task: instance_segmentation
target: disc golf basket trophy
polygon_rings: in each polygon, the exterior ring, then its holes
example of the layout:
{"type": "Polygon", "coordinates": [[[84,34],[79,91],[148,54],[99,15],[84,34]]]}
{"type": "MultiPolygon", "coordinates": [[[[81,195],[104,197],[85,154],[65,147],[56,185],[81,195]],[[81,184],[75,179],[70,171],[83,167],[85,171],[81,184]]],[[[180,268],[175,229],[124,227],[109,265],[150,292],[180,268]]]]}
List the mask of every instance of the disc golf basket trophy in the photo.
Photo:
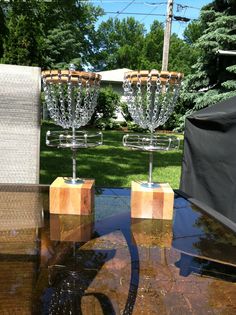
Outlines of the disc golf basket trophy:
{"type": "Polygon", "coordinates": [[[168,119],[172,113],[177,99],[183,74],[174,72],[159,72],[155,70],[150,71],[132,71],[125,74],[124,82],[123,86],[129,112],[134,122],[142,128],[148,129],[151,133],[143,134],[128,134],[123,137],[123,145],[130,148],[149,152],[149,176],[147,182],[142,182],[132,181],[131,208],[131,216],[135,218],[141,218],[172,219],[173,213],[174,192],[168,183],[154,183],[152,178],[153,162],[153,152],[158,151],[167,151],[179,148],[179,138],[172,136],[162,136],[154,133],[155,129],[164,124],[168,119]]]}
{"type": "Polygon", "coordinates": [[[50,70],[42,72],[43,85],[45,96],[45,101],[51,118],[56,125],[60,126],[65,130],[57,131],[48,131],[46,135],[46,145],[59,148],[68,148],[72,150],[72,177],[66,178],[59,177],[50,185],[50,212],[58,214],[83,214],[87,215],[91,214],[93,208],[94,192],[94,179],[85,179],[77,178],[76,173],[76,155],[78,149],[94,147],[102,144],[102,133],[98,132],[94,133],[78,130],[81,126],[85,126],[89,121],[95,109],[100,85],[101,75],[87,72],[75,71],[73,64],[69,70],[50,70]]]}

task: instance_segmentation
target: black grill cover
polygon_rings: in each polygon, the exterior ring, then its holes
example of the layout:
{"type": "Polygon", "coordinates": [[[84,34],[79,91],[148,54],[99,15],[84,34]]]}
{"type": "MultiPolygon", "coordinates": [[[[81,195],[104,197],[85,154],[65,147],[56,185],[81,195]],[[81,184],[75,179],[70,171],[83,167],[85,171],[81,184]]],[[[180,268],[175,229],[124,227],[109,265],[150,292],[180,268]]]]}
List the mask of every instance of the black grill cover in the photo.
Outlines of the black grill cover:
{"type": "Polygon", "coordinates": [[[236,225],[236,97],[234,97],[218,103],[212,106],[201,110],[187,117],[185,130],[184,151],[180,188],[187,195],[202,202],[214,210],[221,215],[230,220],[235,227],[236,225]]]}

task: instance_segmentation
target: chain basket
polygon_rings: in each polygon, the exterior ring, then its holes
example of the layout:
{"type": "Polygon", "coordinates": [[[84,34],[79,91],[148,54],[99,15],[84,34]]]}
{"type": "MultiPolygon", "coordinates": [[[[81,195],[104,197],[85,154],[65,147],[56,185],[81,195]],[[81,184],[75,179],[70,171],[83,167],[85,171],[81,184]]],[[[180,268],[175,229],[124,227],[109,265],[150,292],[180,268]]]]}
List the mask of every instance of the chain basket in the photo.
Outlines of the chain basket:
{"type": "Polygon", "coordinates": [[[84,181],[76,177],[76,153],[79,148],[85,148],[94,147],[102,144],[102,133],[100,132],[95,133],[84,131],[78,131],[77,129],[85,125],[89,122],[97,104],[97,100],[100,86],[101,77],[99,74],[80,71],[75,71],[74,65],[71,65],[69,70],[47,70],[42,72],[43,87],[45,96],[45,100],[49,113],[50,117],[56,125],[61,126],[65,131],[48,131],[46,135],[46,145],[61,148],[69,148],[72,150],[73,170],[73,174],[71,178],[65,178],[66,183],[79,184],[84,181]]]}
{"type": "Polygon", "coordinates": [[[150,151],[149,166],[149,175],[148,182],[143,184],[145,187],[152,188],[157,186],[152,182],[153,151],[168,150],[178,149],[179,145],[179,138],[172,136],[163,136],[154,134],[155,130],[166,123],[173,111],[177,100],[183,76],[183,74],[175,72],[159,71],[155,70],[147,71],[141,70],[143,71],[132,71],[125,73],[124,83],[123,81],[124,94],[128,107],[129,112],[134,122],[142,128],[150,130],[149,134],[142,135],[128,134],[123,137],[123,145],[135,149],[150,151]]]}
{"type": "Polygon", "coordinates": [[[65,129],[72,128],[79,128],[86,125],[89,121],[96,107],[101,77],[99,74],[69,70],[47,70],[49,71],[42,71],[43,85],[45,96],[45,101],[52,120],[58,125],[65,129]]]}
{"type": "Polygon", "coordinates": [[[124,95],[127,101],[129,111],[135,123],[145,129],[149,129],[151,133],[157,128],[166,122],[172,113],[178,96],[181,80],[183,76],[181,73],[171,72],[159,72],[156,70],[149,71],[134,71],[125,73],[125,78],[123,86],[124,88],[124,95]]]}

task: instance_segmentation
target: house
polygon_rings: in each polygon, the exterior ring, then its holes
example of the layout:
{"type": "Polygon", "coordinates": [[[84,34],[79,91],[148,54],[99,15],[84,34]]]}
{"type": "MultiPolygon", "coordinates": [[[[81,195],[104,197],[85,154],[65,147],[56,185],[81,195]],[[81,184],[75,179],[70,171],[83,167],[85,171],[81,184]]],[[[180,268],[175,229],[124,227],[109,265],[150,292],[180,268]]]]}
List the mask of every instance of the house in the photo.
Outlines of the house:
{"type": "MultiPolygon", "coordinates": [[[[124,101],[123,94],[123,84],[124,76],[126,72],[132,71],[132,70],[127,68],[124,68],[120,69],[110,70],[98,72],[102,77],[100,86],[103,87],[108,87],[108,86],[112,87],[113,90],[120,95],[121,99],[121,101],[124,101]]],[[[120,109],[117,109],[116,113],[117,119],[115,120],[119,121],[123,121],[125,120],[122,114],[120,109]]]]}
{"type": "Polygon", "coordinates": [[[121,68],[123,69],[118,69],[105,71],[97,72],[102,76],[101,83],[101,87],[104,87],[111,86],[115,92],[117,92],[122,98],[123,94],[123,86],[124,74],[129,71],[133,71],[131,69],[125,68],[121,68]]]}

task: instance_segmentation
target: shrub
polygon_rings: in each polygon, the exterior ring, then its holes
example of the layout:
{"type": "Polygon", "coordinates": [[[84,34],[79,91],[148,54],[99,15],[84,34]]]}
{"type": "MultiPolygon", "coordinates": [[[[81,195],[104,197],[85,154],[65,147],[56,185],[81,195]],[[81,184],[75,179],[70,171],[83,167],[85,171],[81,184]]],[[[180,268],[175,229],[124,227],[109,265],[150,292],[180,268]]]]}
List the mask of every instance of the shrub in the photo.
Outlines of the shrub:
{"type": "Polygon", "coordinates": [[[99,94],[96,108],[91,120],[92,124],[93,124],[97,125],[96,120],[100,120],[102,118],[105,122],[106,118],[109,121],[111,119],[115,118],[115,112],[118,107],[119,107],[120,101],[120,96],[116,92],[115,93],[111,87],[107,87],[105,88],[101,88],[99,94]]]}
{"type": "Polygon", "coordinates": [[[121,102],[120,105],[122,114],[126,121],[131,121],[132,119],[130,114],[128,110],[128,106],[126,102],[121,102]]]}
{"type": "Polygon", "coordinates": [[[120,128],[120,124],[113,119],[111,118],[100,118],[95,121],[95,125],[98,129],[105,130],[119,129],[120,128]]]}
{"type": "Polygon", "coordinates": [[[129,131],[142,132],[147,131],[147,130],[140,127],[132,121],[128,121],[127,124],[128,129],[129,131]]]}

